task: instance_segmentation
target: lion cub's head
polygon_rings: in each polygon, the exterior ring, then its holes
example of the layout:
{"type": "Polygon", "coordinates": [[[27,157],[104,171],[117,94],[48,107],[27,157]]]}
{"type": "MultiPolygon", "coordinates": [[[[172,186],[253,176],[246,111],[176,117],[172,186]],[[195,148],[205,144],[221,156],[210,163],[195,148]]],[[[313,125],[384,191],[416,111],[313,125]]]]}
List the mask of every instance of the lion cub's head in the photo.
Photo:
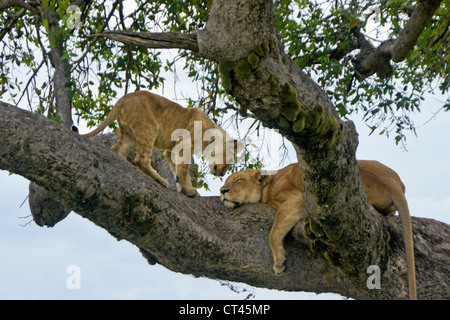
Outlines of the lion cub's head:
{"type": "Polygon", "coordinates": [[[265,175],[261,175],[261,170],[248,169],[243,171],[235,173],[229,176],[221,189],[220,188],[221,195],[220,197],[225,206],[232,208],[243,203],[256,203],[261,201],[263,187],[268,183],[271,176],[265,175]]]}
{"type": "Polygon", "coordinates": [[[217,155],[213,149],[209,158],[210,164],[210,171],[212,175],[219,176],[224,176],[234,162],[236,155],[241,152],[244,148],[244,142],[237,140],[227,140],[223,145],[223,149],[217,155]]]}

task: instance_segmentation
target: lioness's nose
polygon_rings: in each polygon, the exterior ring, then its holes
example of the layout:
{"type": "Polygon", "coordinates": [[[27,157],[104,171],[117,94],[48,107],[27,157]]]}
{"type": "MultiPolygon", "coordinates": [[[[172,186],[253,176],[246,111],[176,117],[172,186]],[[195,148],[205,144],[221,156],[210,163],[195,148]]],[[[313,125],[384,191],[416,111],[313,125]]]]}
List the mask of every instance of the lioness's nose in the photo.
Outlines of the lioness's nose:
{"type": "Polygon", "coordinates": [[[220,191],[223,195],[224,194],[230,191],[230,189],[228,188],[221,188],[220,191]]]}

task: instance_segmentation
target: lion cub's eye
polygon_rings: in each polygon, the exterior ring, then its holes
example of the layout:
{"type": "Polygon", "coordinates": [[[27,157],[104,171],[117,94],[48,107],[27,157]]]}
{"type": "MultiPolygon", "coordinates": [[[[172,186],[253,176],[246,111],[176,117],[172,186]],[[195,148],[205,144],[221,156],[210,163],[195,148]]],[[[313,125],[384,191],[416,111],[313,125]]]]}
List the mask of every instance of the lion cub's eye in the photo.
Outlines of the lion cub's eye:
{"type": "Polygon", "coordinates": [[[236,183],[237,183],[244,180],[245,179],[240,178],[242,179],[238,179],[233,182],[236,183]]]}

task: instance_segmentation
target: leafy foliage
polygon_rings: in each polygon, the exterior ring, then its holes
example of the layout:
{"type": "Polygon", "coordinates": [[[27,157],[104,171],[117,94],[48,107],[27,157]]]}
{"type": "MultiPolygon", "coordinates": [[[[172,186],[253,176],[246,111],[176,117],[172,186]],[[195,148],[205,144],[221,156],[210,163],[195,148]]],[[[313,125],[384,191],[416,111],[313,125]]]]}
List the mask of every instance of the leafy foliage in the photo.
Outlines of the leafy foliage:
{"type": "MultiPolygon", "coordinates": [[[[422,99],[425,92],[433,93],[437,87],[442,94],[448,93],[450,72],[448,46],[449,48],[449,3],[443,3],[435,15],[432,22],[422,34],[414,49],[405,61],[396,65],[392,76],[385,79],[374,78],[360,79],[349,61],[360,51],[353,30],[358,29],[373,43],[398,37],[408,17],[408,13],[414,4],[412,1],[383,1],[374,3],[370,1],[341,1],[320,3],[316,1],[292,1],[286,0],[277,2],[276,8],[277,28],[283,35],[283,41],[291,57],[312,77],[322,86],[333,99],[336,107],[342,117],[355,112],[362,112],[364,118],[373,131],[380,129],[382,134],[395,130],[397,143],[406,139],[404,129],[415,130],[409,116],[413,112],[419,112],[422,99]]],[[[448,111],[450,107],[449,98],[444,103],[443,108],[448,111]]]]}
{"type": "MultiPolygon", "coordinates": [[[[51,117],[55,117],[54,102],[53,67],[49,52],[56,47],[71,67],[70,95],[75,115],[87,122],[88,126],[95,126],[109,111],[113,104],[123,93],[141,89],[156,89],[165,84],[163,72],[177,72],[176,65],[183,64],[183,71],[200,89],[197,95],[186,97],[187,107],[201,107],[216,121],[231,118],[241,121],[235,101],[222,89],[216,64],[180,50],[176,56],[167,58],[163,51],[145,49],[121,44],[102,38],[93,38],[89,36],[106,30],[124,29],[145,32],[173,31],[190,32],[206,27],[211,0],[170,0],[148,1],[144,0],[114,1],[98,0],[84,1],[80,8],[79,24],[74,28],[68,23],[71,16],[69,6],[71,1],[42,0],[42,7],[34,7],[37,11],[14,7],[2,9],[0,19],[0,97],[8,97],[18,105],[26,98],[33,110],[51,117]]],[[[448,95],[450,85],[449,48],[449,32],[450,10],[448,2],[444,1],[406,60],[396,65],[392,76],[384,79],[373,77],[361,79],[352,67],[351,60],[360,50],[355,37],[355,30],[361,31],[375,47],[380,41],[398,36],[417,2],[403,0],[381,1],[350,1],[274,0],[275,23],[287,52],[300,67],[323,87],[333,100],[338,111],[344,117],[359,111],[370,127],[383,133],[395,132],[395,140],[399,142],[405,139],[405,129],[415,130],[409,115],[413,112],[419,112],[424,93],[437,91],[448,95]]],[[[450,108],[449,98],[441,105],[447,112],[450,108]]]]}

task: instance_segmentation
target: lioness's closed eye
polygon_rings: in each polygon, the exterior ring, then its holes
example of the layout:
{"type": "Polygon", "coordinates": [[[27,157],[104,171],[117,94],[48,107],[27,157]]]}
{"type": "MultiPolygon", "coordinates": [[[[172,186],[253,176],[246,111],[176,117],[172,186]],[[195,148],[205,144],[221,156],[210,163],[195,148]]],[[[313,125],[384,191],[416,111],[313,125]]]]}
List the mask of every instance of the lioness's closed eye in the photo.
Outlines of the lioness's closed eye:
{"type": "MultiPolygon", "coordinates": [[[[271,175],[263,175],[260,170],[249,169],[230,175],[221,189],[221,201],[228,207],[234,207],[243,203],[249,203],[264,202],[277,209],[275,220],[269,236],[269,240],[273,255],[274,263],[273,267],[275,274],[281,274],[285,268],[285,252],[283,246],[283,240],[286,235],[303,216],[303,178],[298,164],[292,164],[271,175]]],[[[415,300],[416,296],[415,270],[411,221],[407,203],[404,194],[405,188],[398,175],[391,169],[376,161],[365,161],[359,160],[358,165],[363,185],[368,201],[377,211],[386,216],[393,215],[397,210],[402,220],[408,270],[408,278],[410,298],[415,300]]]]}
{"type": "Polygon", "coordinates": [[[141,170],[163,185],[169,187],[168,182],[157,173],[151,166],[151,157],[153,148],[165,150],[164,155],[170,166],[176,178],[178,190],[189,196],[195,196],[197,193],[191,182],[189,174],[189,162],[193,154],[202,153],[210,163],[210,172],[217,176],[222,176],[228,171],[236,156],[245,147],[242,142],[231,138],[200,109],[196,108],[184,108],[178,104],[158,95],[145,91],[139,91],[125,95],[119,100],[101,124],[95,130],[83,136],[90,138],[98,134],[117,118],[120,136],[119,140],[111,149],[124,157],[136,146],[138,150],[135,162],[141,170]],[[179,146],[173,134],[177,132],[181,132],[182,148],[175,148],[179,146]],[[184,161],[172,161],[180,158],[184,161]],[[176,153],[171,153],[176,149],[176,153]]]}

